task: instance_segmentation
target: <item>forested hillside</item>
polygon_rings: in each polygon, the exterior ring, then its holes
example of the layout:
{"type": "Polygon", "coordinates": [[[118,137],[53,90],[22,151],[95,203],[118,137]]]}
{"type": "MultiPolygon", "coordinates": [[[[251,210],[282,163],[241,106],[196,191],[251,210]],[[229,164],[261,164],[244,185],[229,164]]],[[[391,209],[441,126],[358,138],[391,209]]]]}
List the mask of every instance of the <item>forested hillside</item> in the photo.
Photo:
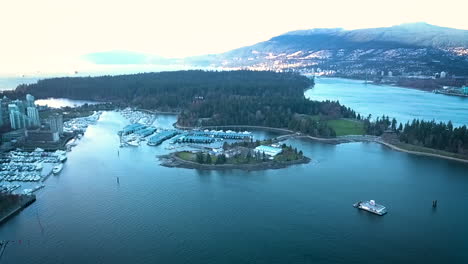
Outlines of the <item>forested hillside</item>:
{"type": "Polygon", "coordinates": [[[219,72],[194,70],[192,71],[181,71],[111,76],[91,77],[75,77],[55,78],[40,80],[36,84],[22,85],[16,89],[16,93],[23,94],[30,93],[38,98],[59,97],[74,99],[122,102],[145,108],[170,109],[183,109],[196,100],[205,100],[218,99],[228,95],[247,96],[258,96],[269,97],[273,96],[296,97],[303,97],[304,90],[312,84],[311,80],[298,74],[286,73],[278,73],[267,71],[223,71],[219,72]]]}

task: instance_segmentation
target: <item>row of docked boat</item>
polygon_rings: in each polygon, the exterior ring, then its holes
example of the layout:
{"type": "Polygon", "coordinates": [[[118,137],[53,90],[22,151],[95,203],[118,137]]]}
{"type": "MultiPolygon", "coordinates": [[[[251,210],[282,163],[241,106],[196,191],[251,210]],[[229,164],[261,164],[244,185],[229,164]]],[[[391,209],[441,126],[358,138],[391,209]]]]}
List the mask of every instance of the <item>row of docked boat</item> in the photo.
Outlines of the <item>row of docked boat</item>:
{"type": "Polygon", "coordinates": [[[64,132],[76,132],[76,131],[80,132],[84,132],[90,124],[91,125],[96,124],[100,117],[102,113],[102,111],[96,111],[98,112],[94,112],[91,116],[75,118],[71,120],[64,122],[63,126],[64,132]]]}
{"type": "Polygon", "coordinates": [[[27,152],[19,150],[9,152],[3,155],[3,156],[0,160],[0,164],[11,163],[51,163],[64,162],[67,158],[66,151],[58,150],[54,152],[47,152],[42,149],[38,148],[32,152],[27,152]]]}
{"type": "Polygon", "coordinates": [[[5,185],[0,185],[0,193],[5,194],[11,193],[17,189],[21,187],[22,186],[18,184],[8,185],[3,184],[5,185]]]}
{"type": "Polygon", "coordinates": [[[8,175],[4,175],[0,174],[0,181],[3,180],[10,182],[16,181],[27,182],[36,182],[41,180],[42,178],[40,174],[35,173],[29,174],[24,173],[20,173],[18,174],[8,175]]]}
{"type": "Polygon", "coordinates": [[[121,109],[120,113],[123,117],[130,121],[131,124],[139,123],[146,126],[152,126],[155,120],[156,120],[156,116],[153,114],[131,109],[132,108],[126,108],[122,110],[121,109]]]}

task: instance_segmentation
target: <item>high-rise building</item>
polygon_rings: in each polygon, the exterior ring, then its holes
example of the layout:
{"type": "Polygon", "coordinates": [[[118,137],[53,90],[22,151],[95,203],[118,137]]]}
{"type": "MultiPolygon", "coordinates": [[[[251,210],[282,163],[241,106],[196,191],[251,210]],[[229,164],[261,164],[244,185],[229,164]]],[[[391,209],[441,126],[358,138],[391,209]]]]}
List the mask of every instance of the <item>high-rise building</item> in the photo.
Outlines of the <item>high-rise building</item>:
{"type": "Polygon", "coordinates": [[[11,101],[5,96],[0,102],[0,125],[10,124],[12,129],[20,129],[28,127],[36,127],[40,126],[40,119],[38,110],[35,105],[34,100],[34,96],[30,94],[26,95],[26,101],[18,100],[11,101]]]}
{"type": "Polygon", "coordinates": [[[2,107],[2,99],[0,99],[0,126],[1,128],[4,124],[3,119],[3,117],[5,114],[2,107]]]}
{"type": "Polygon", "coordinates": [[[60,134],[64,133],[63,132],[63,116],[60,114],[53,114],[48,118],[47,123],[49,124],[51,131],[56,132],[57,132],[60,134]]]}
{"type": "Polygon", "coordinates": [[[17,129],[25,128],[27,126],[27,122],[26,117],[23,113],[21,113],[17,105],[15,104],[11,104],[8,106],[9,112],[9,113],[11,128],[16,130],[17,129]]]}
{"type": "Polygon", "coordinates": [[[35,102],[34,104],[35,99],[34,96],[30,95],[32,94],[27,94],[26,97],[26,107],[35,107],[35,102]]]}
{"type": "Polygon", "coordinates": [[[33,106],[34,107],[27,107],[27,115],[29,119],[29,126],[40,126],[40,122],[39,113],[37,108],[33,106]]]}
{"type": "Polygon", "coordinates": [[[0,108],[2,122],[2,126],[5,125],[10,124],[9,111],[8,106],[11,102],[11,100],[5,96],[1,99],[0,108]]]}
{"type": "Polygon", "coordinates": [[[15,100],[10,103],[17,105],[16,106],[18,107],[18,111],[23,114],[26,114],[26,105],[23,101],[19,100],[15,100]]]}

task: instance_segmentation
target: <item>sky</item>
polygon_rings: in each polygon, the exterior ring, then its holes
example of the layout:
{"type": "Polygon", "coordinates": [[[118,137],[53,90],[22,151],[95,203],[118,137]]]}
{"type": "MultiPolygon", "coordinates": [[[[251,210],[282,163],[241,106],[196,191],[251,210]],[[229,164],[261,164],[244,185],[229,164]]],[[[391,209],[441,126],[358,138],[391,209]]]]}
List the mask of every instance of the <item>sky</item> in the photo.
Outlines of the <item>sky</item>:
{"type": "Polygon", "coordinates": [[[231,1],[217,0],[172,0],[168,1],[150,0],[134,0],[128,1],[112,0],[0,0],[0,75],[33,75],[49,73],[68,73],[78,70],[93,70],[98,66],[84,60],[82,56],[89,53],[118,50],[147,53],[167,57],[180,57],[218,53],[257,43],[286,32],[300,29],[341,27],[347,29],[365,28],[389,26],[413,22],[425,22],[436,25],[464,29],[468,29],[467,15],[468,1],[464,0],[425,1],[411,0],[372,1],[368,0],[289,0],[285,1],[267,0],[235,0],[231,1]]]}

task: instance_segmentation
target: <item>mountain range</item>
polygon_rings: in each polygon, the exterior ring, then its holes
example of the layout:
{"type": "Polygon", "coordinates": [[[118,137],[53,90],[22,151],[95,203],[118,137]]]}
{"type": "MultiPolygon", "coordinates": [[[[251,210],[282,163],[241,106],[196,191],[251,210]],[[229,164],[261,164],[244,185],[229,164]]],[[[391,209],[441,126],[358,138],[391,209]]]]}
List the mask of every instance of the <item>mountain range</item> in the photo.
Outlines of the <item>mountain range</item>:
{"type": "MultiPolygon", "coordinates": [[[[436,72],[444,72],[454,75],[468,75],[468,30],[455,29],[436,26],[425,23],[412,23],[389,27],[351,30],[347,30],[339,28],[302,30],[289,32],[251,46],[239,48],[225,53],[176,59],[169,59],[141,54],[132,54],[135,60],[125,60],[126,63],[145,63],[149,61],[153,63],[172,64],[188,64],[193,66],[279,70],[295,70],[305,72],[325,73],[346,76],[369,74],[380,75],[382,71],[386,74],[391,71],[393,75],[432,75],[436,72]]],[[[92,62],[106,63],[105,54],[93,54],[92,62]]],[[[117,63],[115,54],[107,59],[117,63]]]]}

